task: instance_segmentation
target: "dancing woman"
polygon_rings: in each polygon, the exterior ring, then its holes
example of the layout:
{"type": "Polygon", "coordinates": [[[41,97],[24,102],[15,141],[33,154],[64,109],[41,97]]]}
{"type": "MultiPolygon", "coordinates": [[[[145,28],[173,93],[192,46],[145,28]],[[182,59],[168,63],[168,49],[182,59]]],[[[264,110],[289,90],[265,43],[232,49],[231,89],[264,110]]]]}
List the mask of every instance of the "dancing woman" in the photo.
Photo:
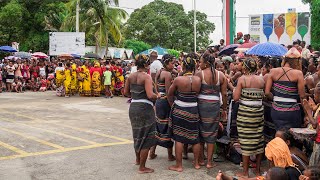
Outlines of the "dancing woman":
{"type": "Polygon", "coordinates": [[[196,169],[200,169],[199,160],[200,145],[199,128],[199,116],[197,104],[197,97],[200,91],[201,81],[199,77],[193,75],[195,69],[197,56],[194,54],[189,54],[183,61],[182,67],[185,75],[175,78],[170,88],[168,94],[169,103],[172,105],[172,109],[170,118],[169,125],[172,130],[172,137],[175,141],[175,145],[176,165],[168,167],[170,171],[171,170],[181,172],[183,171],[182,162],[182,153],[184,144],[189,144],[193,145],[194,161],[194,166],[196,169]],[[175,100],[173,103],[173,97],[176,93],[175,100]]]}
{"type": "MultiPolygon", "coordinates": [[[[173,145],[174,144],[169,135],[169,128],[168,124],[170,115],[171,108],[168,101],[167,96],[167,92],[168,92],[173,80],[172,71],[174,68],[174,61],[173,56],[169,55],[164,55],[162,59],[163,60],[164,68],[159,71],[156,75],[156,79],[155,80],[157,88],[158,93],[160,93],[161,97],[161,98],[156,101],[156,111],[157,133],[157,137],[158,141],[157,145],[159,145],[168,149],[168,160],[174,162],[175,158],[172,153],[173,145]]],[[[155,151],[156,147],[152,148],[151,148],[149,157],[152,159],[156,156],[155,151]]]]}
{"type": "MultiPolygon", "coordinates": [[[[198,97],[198,103],[200,119],[200,123],[201,147],[202,152],[204,148],[204,143],[207,143],[207,157],[208,159],[207,164],[207,168],[213,168],[212,160],[212,156],[214,151],[214,145],[216,141],[217,137],[220,118],[220,93],[221,93],[223,105],[223,115],[226,120],[227,96],[227,81],[223,73],[215,69],[215,59],[213,55],[209,52],[205,52],[200,59],[200,65],[201,71],[197,75],[201,80],[201,91],[198,97]]],[[[205,160],[201,156],[200,163],[201,163],[205,160]]]]}
{"type": "Polygon", "coordinates": [[[132,98],[131,104],[129,110],[129,116],[131,123],[133,134],[134,143],[134,147],[136,154],[136,164],[140,165],[138,173],[151,173],[155,170],[145,167],[145,165],[149,150],[151,147],[156,145],[157,141],[155,136],[156,134],[156,125],[155,114],[153,106],[153,101],[155,101],[160,95],[155,94],[153,90],[153,83],[150,75],[146,73],[149,67],[148,57],[144,55],[136,55],[136,63],[138,71],[130,75],[126,82],[124,91],[127,96],[132,98]]]}

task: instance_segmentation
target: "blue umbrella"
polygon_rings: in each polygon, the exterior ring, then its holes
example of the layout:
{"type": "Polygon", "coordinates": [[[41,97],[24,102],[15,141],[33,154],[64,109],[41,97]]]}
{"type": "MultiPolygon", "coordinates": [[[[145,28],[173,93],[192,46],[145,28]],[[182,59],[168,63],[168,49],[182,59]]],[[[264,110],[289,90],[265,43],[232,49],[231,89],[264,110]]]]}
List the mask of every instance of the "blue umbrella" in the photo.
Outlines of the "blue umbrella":
{"type": "Polygon", "coordinates": [[[149,55],[149,54],[152,50],[156,50],[158,53],[158,55],[163,55],[168,54],[168,53],[167,49],[163,48],[159,46],[155,46],[157,47],[154,47],[151,49],[146,50],[140,53],[140,54],[144,54],[149,55]]]}
{"type": "Polygon", "coordinates": [[[70,54],[76,59],[80,59],[81,57],[81,55],[75,54],[70,54]]]}
{"type": "Polygon", "coordinates": [[[235,53],[235,49],[241,45],[239,44],[232,44],[230,45],[229,45],[224,48],[219,52],[219,56],[225,55],[229,55],[228,56],[233,54],[235,53]]]}
{"type": "Polygon", "coordinates": [[[10,46],[0,46],[0,51],[9,52],[16,52],[18,51],[10,46]]]}
{"type": "Polygon", "coordinates": [[[276,57],[283,56],[289,51],[286,48],[279,44],[269,42],[265,42],[267,43],[258,44],[249,49],[249,50],[245,53],[249,55],[266,56],[271,56],[276,57]]]}

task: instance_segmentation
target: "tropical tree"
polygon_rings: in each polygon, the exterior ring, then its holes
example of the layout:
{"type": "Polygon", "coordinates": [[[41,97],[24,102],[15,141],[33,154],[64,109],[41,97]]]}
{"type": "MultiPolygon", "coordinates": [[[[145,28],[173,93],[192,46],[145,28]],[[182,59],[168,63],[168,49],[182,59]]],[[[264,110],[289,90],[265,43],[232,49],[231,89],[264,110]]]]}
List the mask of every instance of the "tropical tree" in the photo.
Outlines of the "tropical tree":
{"type": "Polygon", "coordinates": [[[135,55],[138,54],[143,51],[147,50],[151,48],[151,45],[148,44],[142,41],[134,40],[125,40],[124,44],[124,48],[127,48],[132,49],[135,55]]]}
{"type": "MultiPolygon", "coordinates": [[[[118,8],[110,7],[110,1],[106,0],[71,0],[66,5],[68,9],[68,13],[54,14],[46,17],[46,21],[48,29],[63,31],[67,30],[75,30],[76,15],[75,12],[78,1],[80,5],[80,31],[86,32],[88,43],[86,44],[91,44],[90,39],[94,39],[94,42],[96,46],[96,52],[98,48],[104,45],[108,48],[109,40],[110,36],[115,44],[119,44],[123,38],[120,29],[121,24],[127,17],[127,12],[123,10],[118,8]]],[[[118,5],[119,1],[117,0],[113,0],[114,4],[118,5]]]]}
{"type": "MultiPolygon", "coordinates": [[[[164,1],[162,0],[156,0],[141,8],[142,9],[137,9],[133,12],[125,25],[124,30],[125,38],[130,39],[141,40],[153,46],[160,45],[166,48],[176,49],[180,49],[186,52],[189,52],[193,50],[193,26],[193,11],[191,11],[187,14],[184,10],[183,5],[164,1]]],[[[214,24],[208,21],[206,14],[197,12],[197,50],[207,47],[210,43],[209,39],[209,35],[213,32],[215,28],[214,24]]]]}
{"type": "Polygon", "coordinates": [[[307,3],[309,3],[310,7],[310,11],[312,16],[311,17],[311,41],[313,48],[318,49],[320,49],[320,24],[317,22],[320,22],[320,0],[302,0],[302,2],[307,3]]]}

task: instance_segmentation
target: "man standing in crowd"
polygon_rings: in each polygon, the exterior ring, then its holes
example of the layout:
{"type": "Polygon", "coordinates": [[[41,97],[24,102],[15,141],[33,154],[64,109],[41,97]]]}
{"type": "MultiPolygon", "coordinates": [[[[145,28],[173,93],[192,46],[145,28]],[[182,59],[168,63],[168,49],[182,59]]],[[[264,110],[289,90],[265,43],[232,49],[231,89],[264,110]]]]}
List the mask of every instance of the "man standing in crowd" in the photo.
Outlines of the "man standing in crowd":
{"type": "Polygon", "coordinates": [[[161,62],[161,61],[158,60],[158,52],[155,50],[153,50],[149,53],[151,65],[150,66],[150,73],[153,81],[155,81],[155,77],[157,72],[163,68],[163,66],[161,62]]]}

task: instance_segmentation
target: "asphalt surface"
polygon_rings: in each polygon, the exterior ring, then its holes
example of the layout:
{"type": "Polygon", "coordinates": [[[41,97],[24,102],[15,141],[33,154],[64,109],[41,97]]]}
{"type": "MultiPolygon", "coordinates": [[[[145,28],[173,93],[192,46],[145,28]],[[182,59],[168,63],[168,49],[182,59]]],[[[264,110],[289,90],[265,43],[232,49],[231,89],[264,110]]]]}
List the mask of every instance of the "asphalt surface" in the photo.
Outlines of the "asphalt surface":
{"type": "Polygon", "coordinates": [[[0,180],[80,180],[131,179],[136,180],[159,179],[167,180],[172,179],[199,179],[203,180],[214,179],[219,169],[231,175],[241,168],[228,162],[218,163],[218,167],[208,170],[203,166],[199,171],[192,168],[193,155],[189,153],[189,160],[184,160],[184,171],[179,173],[166,170],[175,163],[167,161],[166,149],[158,147],[157,151],[158,157],[154,160],[147,160],[147,166],[155,169],[155,173],[142,175],[137,173],[138,167],[134,165],[135,160],[130,122],[128,116],[129,105],[126,98],[116,97],[112,99],[107,99],[102,97],[96,98],[77,97],[63,98],[55,96],[54,92],[28,92],[20,94],[12,93],[0,93],[0,180]]]}

